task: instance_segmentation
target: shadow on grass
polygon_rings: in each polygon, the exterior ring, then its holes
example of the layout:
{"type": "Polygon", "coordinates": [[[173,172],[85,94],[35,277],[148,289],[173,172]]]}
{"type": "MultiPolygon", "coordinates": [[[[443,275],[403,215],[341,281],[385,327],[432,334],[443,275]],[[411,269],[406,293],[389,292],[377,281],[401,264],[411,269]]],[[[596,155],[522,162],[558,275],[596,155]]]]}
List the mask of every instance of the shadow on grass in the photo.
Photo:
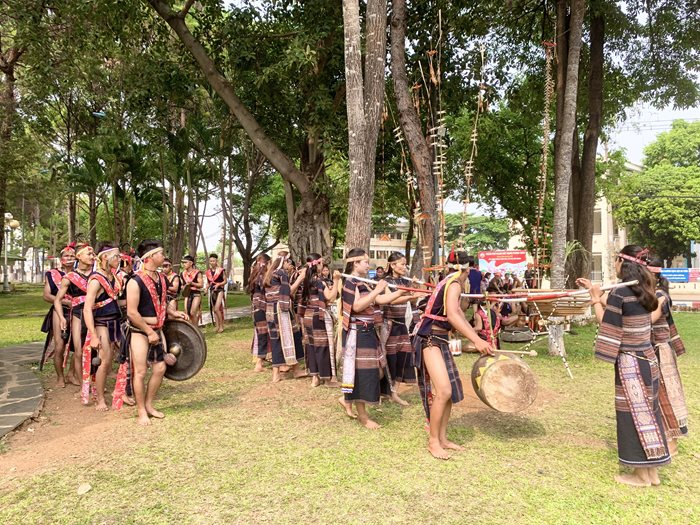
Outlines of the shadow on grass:
{"type": "Polygon", "coordinates": [[[504,441],[522,438],[530,438],[541,437],[546,435],[545,427],[538,421],[531,419],[526,416],[517,414],[502,413],[484,410],[465,414],[455,419],[451,423],[454,428],[469,428],[475,430],[479,430],[492,437],[504,441]]]}

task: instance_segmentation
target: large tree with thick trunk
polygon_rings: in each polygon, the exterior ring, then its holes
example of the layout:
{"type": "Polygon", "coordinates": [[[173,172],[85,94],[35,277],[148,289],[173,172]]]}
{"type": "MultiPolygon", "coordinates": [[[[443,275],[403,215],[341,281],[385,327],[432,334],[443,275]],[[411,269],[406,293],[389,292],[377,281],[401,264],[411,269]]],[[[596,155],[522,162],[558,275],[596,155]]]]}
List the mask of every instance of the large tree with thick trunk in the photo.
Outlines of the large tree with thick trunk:
{"type": "Polygon", "coordinates": [[[420,268],[424,260],[431,260],[434,241],[436,212],[435,185],[432,173],[432,155],[426,139],[423,133],[421,123],[412,101],[406,68],[405,44],[407,27],[406,0],[393,0],[392,5],[391,30],[391,68],[394,90],[400,125],[408,146],[411,161],[418,185],[418,199],[422,213],[417,223],[419,234],[419,241],[423,256],[414,258],[413,268],[420,268]]]}
{"type": "Polygon", "coordinates": [[[349,183],[349,197],[345,244],[347,250],[357,247],[369,250],[372,221],[372,205],[374,193],[376,149],[382,114],[384,94],[384,73],[386,58],[387,0],[368,0],[366,13],[364,79],[362,68],[362,55],[359,0],[343,0],[343,14],[345,41],[344,45],[350,174],[349,183]]]}
{"type": "Polygon", "coordinates": [[[323,161],[312,138],[307,139],[307,149],[315,151],[308,157],[314,161],[300,168],[265,131],[252,113],[235,92],[233,85],[221,72],[203,46],[192,33],[185,20],[194,2],[188,1],[180,11],[174,11],[167,2],[160,0],[148,0],[148,2],[175,33],[200,67],[207,81],[225,103],[253,143],[284,179],[296,188],[300,196],[300,200],[294,211],[293,229],[289,233],[290,247],[293,255],[298,258],[312,252],[327,254],[331,253],[330,230],[330,208],[328,196],[315,191],[314,183],[323,161]]]}

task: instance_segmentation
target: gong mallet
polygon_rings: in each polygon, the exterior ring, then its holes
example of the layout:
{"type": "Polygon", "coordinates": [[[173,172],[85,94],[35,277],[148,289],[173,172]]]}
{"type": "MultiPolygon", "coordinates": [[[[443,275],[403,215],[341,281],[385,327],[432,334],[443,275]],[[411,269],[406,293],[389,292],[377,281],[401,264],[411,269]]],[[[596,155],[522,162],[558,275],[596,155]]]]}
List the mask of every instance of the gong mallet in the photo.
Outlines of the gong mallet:
{"type": "Polygon", "coordinates": [[[535,357],[538,355],[537,351],[533,350],[528,351],[510,350],[494,350],[495,353],[516,354],[525,355],[533,357],[535,357]]]}

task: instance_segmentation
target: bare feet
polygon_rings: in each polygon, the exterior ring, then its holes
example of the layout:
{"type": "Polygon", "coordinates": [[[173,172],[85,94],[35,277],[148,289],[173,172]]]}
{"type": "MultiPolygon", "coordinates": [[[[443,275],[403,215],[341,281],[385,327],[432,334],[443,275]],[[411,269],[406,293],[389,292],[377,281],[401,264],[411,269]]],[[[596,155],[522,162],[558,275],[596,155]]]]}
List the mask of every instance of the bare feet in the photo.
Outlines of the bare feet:
{"type": "Polygon", "coordinates": [[[390,398],[391,401],[405,407],[405,406],[409,406],[409,403],[404,400],[400,398],[397,392],[392,392],[392,394],[390,398]]]}
{"type": "Polygon", "coordinates": [[[288,372],[291,368],[290,366],[284,365],[279,367],[278,368],[280,372],[288,372]]]}
{"type": "Polygon", "coordinates": [[[345,411],[347,416],[351,418],[355,419],[358,417],[353,413],[352,408],[352,404],[344,399],[344,395],[337,399],[339,400],[338,401],[345,411]]]}
{"type": "Polygon", "coordinates": [[[123,403],[129,406],[134,406],[136,403],[134,399],[135,398],[130,397],[125,394],[123,396],[122,394],[122,399],[123,403]]]}
{"type": "Polygon", "coordinates": [[[260,359],[258,359],[255,366],[254,371],[257,372],[261,372],[264,370],[263,361],[260,359]]]}
{"type": "Polygon", "coordinates": [[[137,423],[140,425],[146,426],[151,424],[149,417],[147,413],[143,414],[139,414],[138,418],[137,419],[137,423]]]}
{"type": "Polygon", "coordinates": [[[646,469],[645,477],[646,481],[650,482],[652,486],[657,486],[661,485],[661,482],[658,471],[658,467],[651,467],[646,469]]]}
{"type": "Polygon", "coordinates": [[[61,378],[58,378],[56,382],[56,387],[59,388],[65,388],[66,384],[65,385],[65,380],[62,376],[61,378]]]}
{"type": "Polygon", "coordinates": [[[669,453],[671,457],[675,457],[678,453],[678,441],[675,439],[669,439],[668,442],[668,447],[669,453]]]}
{"type": "Polygon", "coordinates": [[[81,386],[81,382],[78,380],[72,375],[68,375],[67,377],[66,375],[66,379],[69,384],[77,386],[81,386]]]}
{"type": "Polygon", "coordinates": [[[448,440],[441,440],[440,445],[445,449],[453,450],[458,451],[462,451],[466,450],[465,447],[455,443],[448,440]]]}
{"type": "Polygon", "coordinates": [[[371,430],[375,430],[381,428],[379,424],[372,420],[368,418],[358,418],[358,421],[366,428],[371,430]]]}
{"type": "Polygon", "coordinates": [[[274,367],[273,370],[272,381],[273,383],[277,383],[281,381],[280,368],[282,367],[274,367]]]}
{"type": "Polygon", "coordinates": [[[336,380],[330,379],[332,380],[326,380],[323,382],[323,386],[328,387],[334,388],[338,388],[342,385],[336,380]]]}
{"type": "Polygon", "coordinates": [[[99,412],[105,412],[109,410],[109,408],[105,402],[103,398],[97,402],[95,409],[99,412]]]}
{"type": "Polygon", "coordinates": [[[307,371],[302,369],[296,368],[293,375],[294,379],[298,379],[300,378],[307,377],[308,375],[307,371]]]}
{"type": "Polygon", "coordinates": [[[311,386],[315,388],[315,387],[319,387],[321,385],[321,381],[318,376],[312,376],[312,379],[311,386]]]}
{"type": "Polygon", "coordinates": [[[450,459],[450,456],[440,443],[439,441],[435,441],[429,440],[428,446],[428,450],[433,457],[437,459],[446,460],[450,459]]]}
{"type": "Polygon", "coordinates": [[[619,483],[624,484],[631,486],[638,487],[648,487],[652,484],[645,479],[642,479],[639,475],[635,474],[621,474],[614,477],[615,481],[619,483]]]}
{"type": "Polygon", "coordinates": [[[166,415],[152,407],[146,407],[146,410],[148,415],[158,419],[163,419],[166,415]]]}

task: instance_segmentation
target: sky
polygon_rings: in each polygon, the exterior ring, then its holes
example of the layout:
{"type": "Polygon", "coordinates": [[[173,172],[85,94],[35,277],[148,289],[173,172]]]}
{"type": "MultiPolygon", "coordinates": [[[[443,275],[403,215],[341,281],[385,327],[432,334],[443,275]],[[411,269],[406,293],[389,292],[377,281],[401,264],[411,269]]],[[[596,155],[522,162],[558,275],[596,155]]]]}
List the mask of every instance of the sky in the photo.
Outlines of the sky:
{"type": "MultiPolygon", "coordinates": [[[[639,106],[629,111],[627,120],[609,132],[608,146],[610,150],[625,149],[627,153],[627,160],[633,163],[642,165],[644,158],[643,149],[649,144],[655,141],[657,134],[670,130],[672,121],[679,119],[694,121],[700,120],[700,107],[684,110],[675,110],[671,108],[658,110],[649,107],[639,106]]],[[[222,216],[206,217],[203,225],[207,247],[213,251],[220,239],[222,216]]],[[[449,213],[462,213],[463,204],[453,201],[446,201],[445,211],[449,213]]],[[[218,199],[207,204],[208,212],[218,207],[218,199]]],[[[470,213],[488,213],[488,211],[474,206],[470,209],[470,213]]],[[[200,244],[199,249],[204,249],[200,244]]]]}

